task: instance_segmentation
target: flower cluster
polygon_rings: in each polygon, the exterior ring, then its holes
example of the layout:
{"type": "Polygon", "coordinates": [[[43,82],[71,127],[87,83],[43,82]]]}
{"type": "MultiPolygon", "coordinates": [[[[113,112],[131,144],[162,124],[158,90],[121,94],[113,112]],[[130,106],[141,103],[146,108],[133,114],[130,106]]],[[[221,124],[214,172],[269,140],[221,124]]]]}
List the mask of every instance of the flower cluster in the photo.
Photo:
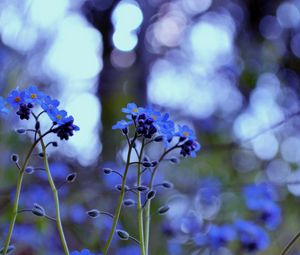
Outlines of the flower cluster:
{"type": "MultiPolygon", "coordinates": [[[[26,89],[21,91],[18,89],[12,90],[6,98],[6,102],[15,109],[17,110],[16,114],[20,117],[21,120],[29,120],[31,115],[31,114],[35,114],[32,111],[34,107],[40,106],[42,109],[49,117],[52,121],[54,126],[51,131],[56,134],[62,140],[68,140],[70,136],[73,136],[74,132],[79,130],[79,127],[74,124],[74,119],[72,116],[68,116],[67,112],[58,108],[60,103],[58,100],[54,99],[40,91],[38,89],[36,86],[31,86],[26,89]]],[[[0,112],[7,112],[7,109],[5,107],[5,101],[0,97],[0,112]]]]}
{"type": "Polygon", "coordinates": [[[123,113],[127,114],[126,116],[127,120],[122,120],[117,122],[112,128],[115,129],[121,129],[124,134],[127,135],[130,126],[133,126],[137,135],[146,139],[152,139],[158,142],[163,141],[165,147],[169,147],[172,141],[176,139],[177,145],[180,150],[180,154],[184,156],[184,157],[189,156],[194,157],[196,156],[196,152],[200,150],[200,145],[197,141],[194,132],[188,126],[184,125],[185,126],[176,125],[173,121],[169,119],[169,114],[165,113],[162,113],[151,108],[145,108],[139,107],[134,103],[129,103],[126,107],[122,109],[123,113]]]}

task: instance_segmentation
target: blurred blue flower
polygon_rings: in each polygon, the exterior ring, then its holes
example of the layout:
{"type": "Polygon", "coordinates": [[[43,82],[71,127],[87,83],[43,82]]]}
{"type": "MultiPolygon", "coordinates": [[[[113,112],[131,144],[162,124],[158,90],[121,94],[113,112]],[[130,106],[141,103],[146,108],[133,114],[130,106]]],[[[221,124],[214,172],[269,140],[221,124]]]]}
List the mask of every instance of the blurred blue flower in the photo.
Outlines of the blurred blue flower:
{"type": "Polygon", "coordinates": [[[112,129],[121,129],[121,130],[125,129],[129,127],[129,125],[132,125],[133,123],[132,121],[128,121],[128,122],[124,120],[120,120],[122,121],[118,121],[114,126],[113,124],[112,129]]]}
{"type": "Polygon", "coordinates": [[[94,255],[96,254],[92,253],[87,249],[83,249],[82,251],[74,251],[69,254],[71,255],[94,255]]]}
{"type": "Polygon", "coordinates": [[[281,209],[280,206],[275,203],[271,202],[266,202],[260,211],[260,218],[262,221],[266,226],[268,228],[272,230],[276,229],[281,223],[282,221],[281,213],[281,209]]]}
{"type": "Polygon", "coordinates": [[[255,252],[264,250],[268,247],[269,243],[269,238],[266,232],[260,227],[253,223],[249,221],[240,220],[236,220],[235,222],[235,226],[237,230],[239,240],[241,244],[243,249],[248,252],[255,252]]]}
{"type": "Polygon", "coordinates": [[[274,201],[277,195],[276,191],[273,186],[267,183],[260,183],[258,184],[251,184],[244,187],[243,192],[244,197],[246,201],[246,205],[248,209],[255,210],[260,210],[264,205],[266,201],[274,201]]]}
{"type": "Polygon", "coordinates": [[[236,236],[236,234],[235,230],[232,226],[228,225],[219,226],[215,225],[212,225],[207,235],[207,241],[211,248],[218,248],[224,246],[226,246],[229,242],[234,240],[236,236]]]}
{"type": "Polygon", "coordinates": [[[270,229],[274,230],[281,222],[281,209],[274,201],[277,195],[274,187],[265,183],[261,183],[256,185],[255,184],[247,185],[244,189],[244,196],[246,201],[246,205],[249,210],[255,211],[259,213],[259,219],[270,229]]]}
{"type": "Polygon", "coordinates": [[[6,102],[1,96],[0,99],[0,113],[8,113],[8,110],[5,106],[6,102]]]}
{"type": "Polygon", "coordinates": [[[220,196],[221,192],[221,184],[219,180],[215,178],[211,177],[207,177],[200,180],[199,187],[197,194],[197,197],[201,202],[209,204],[215,198],[220,196]]]}
{"type": "Polygon", "coordinates": [[[118,254],[123,255],[140,255],[140,250],[139,246],[135,245],[129,245],[131,246],[128,246],[120,248],[119,247],[118,254]]]}

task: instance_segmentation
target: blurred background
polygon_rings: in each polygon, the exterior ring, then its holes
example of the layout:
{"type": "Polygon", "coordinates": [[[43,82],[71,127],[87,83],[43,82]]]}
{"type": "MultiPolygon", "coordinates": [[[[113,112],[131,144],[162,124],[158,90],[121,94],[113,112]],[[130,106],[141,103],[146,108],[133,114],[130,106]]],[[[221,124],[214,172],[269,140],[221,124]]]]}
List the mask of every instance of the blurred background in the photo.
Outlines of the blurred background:
{"type": "MultiPolygon", "coordinates": [[[[123,117],[121,110],[128,102],[135,102],[141,106],[153,106],[168,113],[179,123],[190,125],[196,132],[203,149],[196,159],[184,160],[178,165],[165,164],[157,179],[172,181],[176,185],[173,191],[159,191],[160,197],[154,205],[155,209],[168,201],[171,207],[167,215],[153,217],[151,254],[208,254],[208,249],[192,239],[196,224],[202,232],[204,225],[230,223],[235,219],[251,217],[244,204],[241,190],[246,183],[265,181],[271,183],[277,191],[276,202],[281,206],[282,220],[276,231],[269,231],[270,246],[260,254],[277,254],[300,228],[298,203],[300,194],[300,121],[299,114],[300,76],[300,0],[281,1],[237,0],[74,0],[0,0],[0,95],[4,97],[15,87],[25,88],[33,84],[59,100],[81,129],[68,143],[64,142],[49,152],[53,174],[57,184],[62,183],[69,172],[78,172],[76,183],[60,188],[63,222],[71,250],[86,248],[96,252],[102,248],[112,221],[104,216],[92,220],[86,216],[86,211],[95,208],[113,213],[118,193],[113,187],[120,182],[116,177],[104,175],[101,169],[105,166],[122,171],[124,163],[122,155],[125,145],[122,135],[110,127],[123,117]]],[[[0,240],[2,244],[7,232],[9,215],[18,171],[10,162],[11,153],[25,154],[31,140],[27,137],[20,137],[12,130],[25,125],[12,116],[0,120],[0,240]]],[[[29,214],[19,215],[13,238],[17,249],[15,254],[60,254],[60,245],[54,224],[29,214]]],[[[51,192],[43,172],[25,177],[20,207],[29,209],[35,201],[44,206],[49,215],[54,215],[51,192]]],[[[136,236],[136,216],[133,207],[123,210],[121,226],[136,236]]],[[[115,239],[111,254],[138,254],[136,244],[115,239]]],[[[218,254],[241,254],[233,243],[232,247],[222,248],[218,254]]],[[[41,166],[42,162],[38,157],[31,160],[32,165],[41,166]]]]}

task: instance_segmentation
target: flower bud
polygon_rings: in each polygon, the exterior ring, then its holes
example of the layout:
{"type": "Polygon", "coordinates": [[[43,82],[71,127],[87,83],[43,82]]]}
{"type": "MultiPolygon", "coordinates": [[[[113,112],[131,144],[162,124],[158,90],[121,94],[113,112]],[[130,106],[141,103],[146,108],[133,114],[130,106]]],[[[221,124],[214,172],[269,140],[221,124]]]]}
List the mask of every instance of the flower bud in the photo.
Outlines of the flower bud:
{"type": "Polygon", "coordinates": [[[174,184],[170,182],[166,181],[165,181],[161,183],[162,186],[167,189],[172,189],[174,186],[174,184]]]}
{"type": "Polygon", "coordinates": [[[34,168],[31,166],[27,166],[24,171],[25,171],[26,174],[33,174],[34,172],[34,168]]]}
{"type": "Polygon", "coordinates": [[[160,207],[157,212],[158,212],[158,214],[162,215],[168,212],[170,208],[168,205],[163,205],[165,206],[160,207]]]}
{"type": "Polygon", "coordinates": [[[38,120],[35,124],[35,130],[40,130],[40,122],[38,120]]]}
{"type": "Polygon", "coordinates": [[[46,214],[44,208],[40,205],[36,203],[35,202],[33,209],[32,207],[31,212],[37,216],[42,217],[44,217],[46,214]]]}
{"type": "Polygon", "coordinates": [[[17,163],[18,163],[19,159],[19,158],[18,154],[12,154],[11,157],[12,162],[17,163]]]}
{"type": "Polygon", "coordinates": [[[116,232],[118,236],[121,240],[128,240],[130,236],[129,233],[124,230],[121,230],[117,229],[116,232]]]}
{"type": "Polygon", "coordinates": [[[20,128],[15,131],[19,134],[25,134],[26,133],[26,129],[22,128],[20,128]]]}
{"type": "Polygon", "coordinates": [[[123,201],[123,205],[127,207],[131,207],[135,205],[135,201],[132,199],[127,199],[123,201]]]}
{"type": "Polygon", "coordinates": [[[156,195],[156,191],[155,190],[152,190],[148,191],[148,192],[146,196],[147,200],[152,200],[156,195]]]}
{"type": "Polygon", "coordinates": [[[172,157],[170,160],[170,162],[174,164],[177,164],[181,161],[176,157],[172,157]]]}
{"type": "Polygon", "coordinates": [[[149,188],[147,186],[141,185],[136,188],[136,189],[141,192],[147,191],[149,188]]]}
{"type": "Polygon", "coordinates": [[[107,175],[112,173],[113,170],[110,168],[103,168],[103,170],[104,174],[108,174],[107,175]]]}
{"type": "Polygon", "coordinates": [[[155,142],[159,142],[163,141],[163,136],[156,136],[154,139],[155,142]]]}
{"type": "Polygon", "coordinates": [[[87,211],[87,215],[92,218],[95,218],[99,216],[100,215],[100,211],[96,209],[91,209],[93,210],[87,211]]]}
{"type": "Polygon", "coordinates": [[[143,167],[147,167],[145,168],[150,167],[152,166],[151,162],[144,162],[142,163],[143,167]]]}
{"type": "Polygon", "coordinates": [[[66,180],[69,184],[70,183],[74,182],[77,176],[77,173],[73,172],[75,173],[69,173],[71,174],[67,175],[66,180]]]}

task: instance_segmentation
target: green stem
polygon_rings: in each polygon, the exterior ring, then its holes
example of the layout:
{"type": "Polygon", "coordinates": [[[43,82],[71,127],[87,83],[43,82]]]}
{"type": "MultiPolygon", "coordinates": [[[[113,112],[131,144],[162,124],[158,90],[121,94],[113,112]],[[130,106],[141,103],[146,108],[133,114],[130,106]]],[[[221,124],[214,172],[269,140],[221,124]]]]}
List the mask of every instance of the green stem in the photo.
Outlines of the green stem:
{"type": "MultiPolygon", "coordinates": [[[[7,252],[8,246],[9,246],[13,231],[18,212],[19,201],[22,185],[22,183],[24,175],[24,171],[28,163],[32,153],[36,145],[38,144],[39,140],[38,140],[34,142],[30,148],[27,154],[23,165],[19,172],[19,176],[18,177],[16,190],[14,203],[13,207],[13,211],[8,232],[8,234],[5,241],[2,254],[5,255],[7,252]]],[[[42,137],[48,134],[48,132],[46,132],[42,137]]]]}
{"type": "Polygon", "coordinates": [[[64,251],[65,255],[69,255],[69,252],[62,225],[60,214],[60,210],[58,193],[53,180],[49,166],[48,160],[46,152],[46,147],[44,142],[42,138],[41,139],[41,134],[42,133],[38,132],[40,137],[41,147],[42,145],[42,151],[44,155],[43,160],[44,158],[44,165],[48,179],[49,184],[51,188],[53,194],[55,205],[56,217],[56,221],[59,234],[64,251]]]}
{"type": "Polygon", "coordinates": [[[114,215],[112,229],[111,227],[110,233],[108,239],[105,244],[103,251],[103,255],[106,255],[110,246],[112,240],[116,229],[117,224],[119,219],[122,206],[123,199],[125,194],[125,187],[128,170],[130,165],[130,161],[132,149],[136,138],[136,135],[130,144],[130,141],[129,143],[129,147],[127,156],[127,160],[126,164],[125,169],[122,180],[122,185],[119,197],[118,199],[116,211],[114,215]]]}
{"type": "Polygon", "coordinates": [[[299,237],[300,239],[300,232],[298,232],[294,237],[286,246],[282,252],[281,251],[280,255],[283,255],[287,254],[288,250],[290,249],[297,240],[299,237]]]}
{"type": "MultiPolygon", "coordinates": [[[[138,223],[139,235],[139,239],[140,245],[141,255],[145,255],[145,250],[144,235],[143,216],[143,212],[141,200],[141,192],[138,191],[137,194],[137,200],[138,218],[138,223]]],[[[145,143],[143,138],[141,149],[140,152],[138,159],[138,167],[137,186],[139,187],[141,184],[141,163],[144,147],[145,143]]]]}
{"type": "MultiPolygon", "coordinates": [[[[146,205],[145,212],[145,232],[144,230],[145,236],[145,255],[148,255],[149,251],[149,242],[150,230],[151,212],[151,200],[149,200],[146,205]]],[[[159,166],[159,163],[164,159],[167,154],[178,147],[177,145],[174,146],[164,152],[161,156],[156,167],[154,168],[152,173],[151,176],[149,184],[149,189],[152,189],[155,176],[159,166]]]]}

